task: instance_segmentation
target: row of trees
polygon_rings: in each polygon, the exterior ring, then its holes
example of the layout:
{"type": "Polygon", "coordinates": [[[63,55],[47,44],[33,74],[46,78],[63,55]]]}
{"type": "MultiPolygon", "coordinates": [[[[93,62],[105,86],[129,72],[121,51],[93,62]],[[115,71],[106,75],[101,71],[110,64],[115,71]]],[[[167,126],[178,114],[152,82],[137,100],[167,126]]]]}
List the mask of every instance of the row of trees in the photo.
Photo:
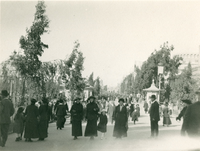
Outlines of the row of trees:
{"type": "Polygon", "coordinates": [[[165,42],[160,48],[160,50],[155,50],[142,65],[140,69],[137,65],[134,68],[134,72],[126,76],[122,82],[120,88],[121,92],[128,96],[131,94],[141,94],[145,95],[143,91],[142,90],[151,86],[153,78],[156,86],[159,87],[158,65],[157,64],[162,63],[164,67],[164,71],[163,75],[161,79],[161,89],[164,89],[164,92],[161,93],[161,100],[164,101],[171,101],[175,103],[179,100],[184,99],[191,99],[191,101],[194,97],[194,90],[195,90],[197,86],[195,83],[195,81],[192,77],[192,69],[190,63],[180,74],[178,69],[181,64],[182,60],[182,58],[178,56],[171,57],[171,53],[174,48],[172,44],[172,46],[168,46],[168,42],[165,42]]]}
{"type": "MultiPolygon", "coordinates": [[[[22,105],[26,104],[28,99],[34,97],[40,99],[43,97],[53,97],[53,95],[58,94],[61,89],[65,89],[69,90],[71,95],[71,99],[78,95],[82,95],[85,88],[87,79],[82,76],[84,60],[83,54],[80,50],[80,43],[77,41],[75,41],[73,49],[70,55],[66,59],[62,60],[58,60],[50,62],[41,62],[40,58],[44,52],[48,47],[48,45],[43,43],[41,39],[41,36],[46,33],[49,33],[49,24],[50,22],[48,18],[45,14],[46,8],[44,1],[39,1],[36,6],[36,12],[34,16],[34,20],[31,27],[26,29],[26,35],[21,37],[19,41],[22,50],[20,53],[15,51],[13,53],[7,61],[1,63],[1,76],[0,81],[1,89],[11,90],[12,96],[16,106],[22,105]]],[[[98,77],[93,84],[89,83],[94,87],[94,95],[99,95],[101,87],[100,86],[100,78],[98,77]]]]}

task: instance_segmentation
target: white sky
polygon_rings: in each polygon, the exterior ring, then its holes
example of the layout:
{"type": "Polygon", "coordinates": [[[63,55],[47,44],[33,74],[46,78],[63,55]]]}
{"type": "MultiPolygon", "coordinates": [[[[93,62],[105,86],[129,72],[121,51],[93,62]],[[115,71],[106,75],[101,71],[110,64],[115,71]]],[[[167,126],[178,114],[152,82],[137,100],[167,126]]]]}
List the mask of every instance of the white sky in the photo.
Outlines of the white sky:
{"type": "MultiPolygon", "coordinates": [[[[95,79],[98,75],[103,81],[104,85],[115,86],[123,80],[121,79],[132,71],[135,61],[145,61],[154,50],[159,48],[164,42],[168,41],[169,45],[173,44],[175,48],[173,54],[180,53],[199,53],[200,37],[200,1],[150,1],[125,1],[78,1],[61,1],[57,2],[53,1],[45,1],[47,6],[46,13],[50,20],[50,33],[42,36],[42,41],[50,46],[46,49],[42,57],[42,61],[48,61],[56,59],[63,59],[72,52],[75,40],[79,40],[80,44],[80,48],[85,58],[83,76],[89,76],[93,71],[95,79]]],[[[1,39],[0,50],[0,62],[7,59],[14,50],[19,51],[19,40],[22,35],[25,35],[25,29],[31,27],[34,17],[36,1],[31,2],[27,1],[15,2],[16,1],[4,2],[1,1],[1,11],[0,24],[1,28],[0,35],[1,39]]]]}

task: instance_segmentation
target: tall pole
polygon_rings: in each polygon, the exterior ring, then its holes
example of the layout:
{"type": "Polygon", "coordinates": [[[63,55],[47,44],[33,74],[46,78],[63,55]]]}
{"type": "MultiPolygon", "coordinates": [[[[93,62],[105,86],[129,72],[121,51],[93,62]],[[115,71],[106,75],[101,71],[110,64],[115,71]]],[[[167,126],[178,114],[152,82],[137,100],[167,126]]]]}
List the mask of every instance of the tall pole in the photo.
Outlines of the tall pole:
{"type": "Polygon", "coordinates": [[[161,74],[159,74],[159,94],[158,101],[160,104],[160,96],[161,84],[161,74]]]}

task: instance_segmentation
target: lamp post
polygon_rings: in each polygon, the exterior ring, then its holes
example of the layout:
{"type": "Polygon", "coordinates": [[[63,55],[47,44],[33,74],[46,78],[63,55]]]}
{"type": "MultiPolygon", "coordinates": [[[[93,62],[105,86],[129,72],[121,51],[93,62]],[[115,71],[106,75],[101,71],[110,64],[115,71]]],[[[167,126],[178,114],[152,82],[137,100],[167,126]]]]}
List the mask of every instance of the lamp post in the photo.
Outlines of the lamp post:
{"type": "Polygon", "coordinates": [[[158,63],[158,70],[159,84],[159,93],[158,102],[160,102],[160,98],[161,84],[161,80],[164,68],[163,64],[162,63],[158,63]]]}

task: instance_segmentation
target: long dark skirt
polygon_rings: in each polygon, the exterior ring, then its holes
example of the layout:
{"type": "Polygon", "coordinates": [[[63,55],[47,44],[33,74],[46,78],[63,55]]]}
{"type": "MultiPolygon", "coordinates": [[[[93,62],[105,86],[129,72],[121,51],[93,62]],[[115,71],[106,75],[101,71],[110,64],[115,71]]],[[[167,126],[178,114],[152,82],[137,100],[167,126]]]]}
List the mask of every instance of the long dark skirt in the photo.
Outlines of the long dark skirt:
{"type": "Polygon", "coordinates": [[[82,136],[82,122],[78,120],[73,120],[72,123],[72,136],[82,136]]]}
{"type": "Polygon", "coordinates": [[[57,121],[56,125],[57,123],[57,128],[63,128],[64,123],[65,121],[65,117],[63,116],[57,116],[57,121]]]}
{"type": "Polygon", "coordinates": [[[88,120],[87,123],[85,131],[85,136],[97,136],[97,120],[88,120]]]}
{"type": "Polygon", "coordinates": [[[164,124],[168,125],[172,124],[171,121],[170,117],[163,117],[163,126],[164,124]]]}
{"type": "Polygon", "coordinates": [[[127,127],[125,122],[123,122],[115,121],[114,129],[113,134],[114,137],[127,137],[127,127]]]}
{"type": "Polygon", "coordinates": [[[24,138],[39,138],[38,126],[38,122],[36,121],[26,121],[25,125],[25,129],[24,138]]]}
{"type": "Polygon", "coordinates": [[[48,120],[43,120],[45,121],[40,121],[39,124],[39,138],[44,138],[48,137],[48,120]]]}

